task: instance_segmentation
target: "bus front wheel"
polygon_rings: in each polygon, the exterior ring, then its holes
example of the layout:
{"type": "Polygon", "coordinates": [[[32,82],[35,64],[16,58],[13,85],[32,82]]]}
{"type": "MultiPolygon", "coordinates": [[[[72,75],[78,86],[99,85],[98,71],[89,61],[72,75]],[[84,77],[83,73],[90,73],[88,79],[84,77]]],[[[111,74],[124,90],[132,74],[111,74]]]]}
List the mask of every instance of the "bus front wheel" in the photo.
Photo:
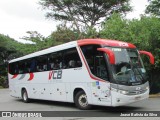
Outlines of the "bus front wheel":
{"type": "Polygon", "coordinates": [[[25,88],[23,91],[22,89],[22,96],[23,102],[27,103],[31,100],[28,98],[28,94],[25,88]]]}
{"type": "Polygon", "coordinates": [[[88,103],[87,96],[84,91],[80,91],[76,94],[75,99],[75,104],[79,109],[86,110],[91,108],[91,107],[88,103]]]}

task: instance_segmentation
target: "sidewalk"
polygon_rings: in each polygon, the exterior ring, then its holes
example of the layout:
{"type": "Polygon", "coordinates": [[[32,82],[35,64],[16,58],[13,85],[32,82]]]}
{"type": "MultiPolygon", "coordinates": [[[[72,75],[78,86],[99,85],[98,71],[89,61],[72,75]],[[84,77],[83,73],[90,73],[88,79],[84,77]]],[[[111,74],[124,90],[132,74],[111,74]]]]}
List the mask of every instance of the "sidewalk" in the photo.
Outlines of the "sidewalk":
{"type": "Polygon", "coordinates": [[[160,97],[160,93],[156,94],[153,94],[149,95],[149,98],[155,98],[160,97]]]}

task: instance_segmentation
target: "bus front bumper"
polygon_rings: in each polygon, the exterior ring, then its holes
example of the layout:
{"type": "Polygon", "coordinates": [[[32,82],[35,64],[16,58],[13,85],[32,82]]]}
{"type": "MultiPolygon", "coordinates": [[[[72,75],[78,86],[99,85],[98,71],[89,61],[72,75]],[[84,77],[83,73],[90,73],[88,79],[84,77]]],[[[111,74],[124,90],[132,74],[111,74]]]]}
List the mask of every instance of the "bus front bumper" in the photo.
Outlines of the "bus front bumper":
{"type": "Polygon", "coordinates": [[[143,100],[149,98],[149,90],[146,91],[146,92],[142,94],[132,95],[126,95],[113,91],[111,91],[112,99],[112,106],[121,106],[129,104],[135,102],[143,100]]]}

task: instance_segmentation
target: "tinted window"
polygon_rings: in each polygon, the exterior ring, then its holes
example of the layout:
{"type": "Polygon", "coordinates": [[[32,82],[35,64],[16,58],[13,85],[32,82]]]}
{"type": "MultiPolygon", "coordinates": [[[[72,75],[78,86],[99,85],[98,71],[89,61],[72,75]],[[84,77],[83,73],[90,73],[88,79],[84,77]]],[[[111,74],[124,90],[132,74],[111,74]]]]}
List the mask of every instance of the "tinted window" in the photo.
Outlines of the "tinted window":
{"type": "Polygon", "coordinates": [[[88,45],[86,46],[82,46],[81,48],[84,55],[89,66],[90,70],[92,73],[94,75],[102,79],[107,80],[108,80],[108,76],[107,65],[105,60],[104,53],[96,50],[98,49],[96,48],[100,48],[100,46],[96,45],[88,45]]]}
{"type": "Polygon", "coordinates": [[[62,53],[64,52],[56,52],[51,54],[50,54],[48,58],[48,66],[49,70],[53,70],[62,69],[62,63],[63,59],[62,61],[63,58],[62,53]]]}
{"type": "Polygon", "coordinates": [[[47,67],[48,62],[47,61],[47,55],[42,56],[36,57],[36,71],[38,72],[47,71],[48,70],[47,67]]]}
{"type": "Polygon", "coordinates": [[[15,75],[13,74],[18,74],[18,65],[17,64],[19,63],[16,62],[14,63],[9,64],[9,73],[15,75]]]}
{"type": "Polygon", "coordinates": [[[57,52],[56,52],[46,55],[44,55],[28,59],[27,59],[20,61],[12,63],[9,66],[9,70],[10,74],[21,74],[34,72],[38,72],[50,70],[66,69],[71,68],[82,67],[82,64],[78,53],[76,48],[72,48],[70,49],[65,50],[57,52]]]}
{"type": "Polygon", "coordinates": [[[82,66],[82,64],[78,53],[76,49],[77,48],[71,48],[73,49],[69,49],[64,52],[64,60],[63,64],[64,62],[63,67],[64,69],[71,68],[83,67],[82,66]]]}

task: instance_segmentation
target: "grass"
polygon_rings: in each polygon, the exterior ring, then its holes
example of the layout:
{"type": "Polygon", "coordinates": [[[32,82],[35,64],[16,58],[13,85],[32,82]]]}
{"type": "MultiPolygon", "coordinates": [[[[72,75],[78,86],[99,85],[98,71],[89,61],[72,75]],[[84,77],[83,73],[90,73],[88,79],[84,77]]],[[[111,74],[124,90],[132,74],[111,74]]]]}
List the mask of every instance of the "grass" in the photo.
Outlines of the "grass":
{"type": "Polygon", "coordinates": [[[0,90],[1,89],[4,87],[0,86],[0,90]]]}

